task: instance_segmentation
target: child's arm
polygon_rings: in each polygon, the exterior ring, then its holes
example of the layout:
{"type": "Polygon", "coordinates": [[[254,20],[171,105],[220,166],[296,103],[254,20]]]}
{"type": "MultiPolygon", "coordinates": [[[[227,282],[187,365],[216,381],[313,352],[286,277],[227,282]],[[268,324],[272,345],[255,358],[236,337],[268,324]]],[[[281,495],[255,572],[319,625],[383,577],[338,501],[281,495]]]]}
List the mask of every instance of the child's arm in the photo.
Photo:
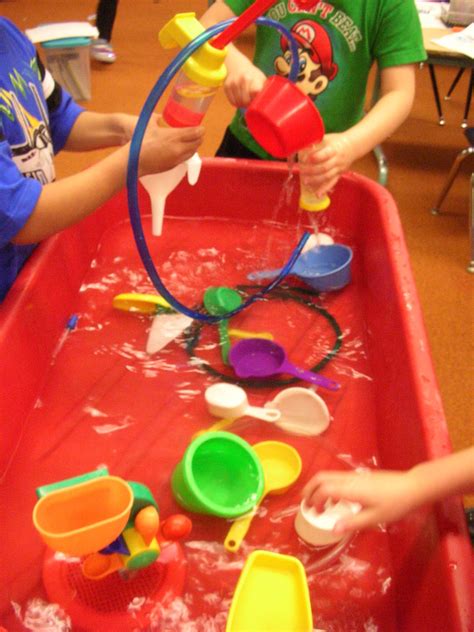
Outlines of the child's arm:
{"type": "MultiPolygon", "coordinates": [[[[124,145],[131,140],[135,126],[138,120],[138,116],[122,113],[101,113],[89,111],[83,111],[76,120],[70,132],[64,148],[65,150],[74,151],[87,151],[109,147],[124,145]]],[[[156,125],[156,115],[151,119],[156,125]]]]}
{"type": "Polygon", "coordinates": [[[311,181],[319,196],[323,196],[335,185],[341,174],[349,169],[353,162],[368,153],[394,133],[408,116],[412,108],[415,92],[415,65],[404,65],[381,70],[381,96],[364,118],[351,128],[341,133],[327,134],[322,143],[312,156],[312,161],[314,168],[311,181]]]}
{"type": "MultiPolygon", "coordinates": [[[[33,212],[26,223],[12,241],[17,244],[35,243],[77,222],[90,214],[125,185],[129,151],[128,143],[87,169],[69,177],[45,185],[33,212]]],[[[202,127],[184,128],[161,128],[154,124],[149,124],[140,151],[139,176],[167,170],[191,157],[202,142],[204,131],[202,127]]]]}
{"type": "MultiPolygon", "coordinates": [[[[265,74],[252,63],[247,56],[240,52],[232,43],[227,46],[227,56],[225,62],[228,74],[224,84],[224,90],[229,101],[233,105],[238,108],[247,107],[252,99],[260,92],[266,79],[265,74]]],[[[201,24],[206,28],[219,22],[233,18],[235,15],[229,7],[225,4],[224,0],[216,0],[209,8],[200,19],[201,24]]]]}
{"type": "Polygon", "coordinates": [[[452,495],[468,493],[474,491],[474,446],[457,453],[435,460],[424,462],[405,472],[386,471],[334,472],[321,471],[308,482],[303,491],[303,495],[308,504],[315,506],[321,512],[326,501],[330,498],[334,501],[344,498],[362,504],[362,510],[352,517],[339,521],[333,530],[338,533],[348,532],[357,529],[373,527],[382,522],[392,522],[400,519],[410,512],[425,504],[435,502],[452,495]]]}

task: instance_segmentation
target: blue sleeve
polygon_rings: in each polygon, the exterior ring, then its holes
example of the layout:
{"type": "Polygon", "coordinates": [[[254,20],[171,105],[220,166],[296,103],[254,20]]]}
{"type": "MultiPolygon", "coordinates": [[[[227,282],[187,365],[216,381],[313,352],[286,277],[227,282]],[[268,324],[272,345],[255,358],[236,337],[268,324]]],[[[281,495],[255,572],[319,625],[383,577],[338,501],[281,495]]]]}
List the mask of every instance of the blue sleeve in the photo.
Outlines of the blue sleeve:
{"type": "Polygon", "coordinates": [[[52,138],[54,153],[57,154],[64,146],[75,122],[78,117],[84,110],[80,105],[76,103],[68,92],[63,88],[61,88],[61,96],[59,104],[53,108],[49,108],[49,120],[52,138]]]}
{"type": "Polygon", "coordinates": [[[10,147],[7,141],[1,141],[0,146],[0,248],[8,243],[23,227],[31,215],[41,194],[42,186],[38,181],[31,178],[24,178],[12,159],[10,147]]]}

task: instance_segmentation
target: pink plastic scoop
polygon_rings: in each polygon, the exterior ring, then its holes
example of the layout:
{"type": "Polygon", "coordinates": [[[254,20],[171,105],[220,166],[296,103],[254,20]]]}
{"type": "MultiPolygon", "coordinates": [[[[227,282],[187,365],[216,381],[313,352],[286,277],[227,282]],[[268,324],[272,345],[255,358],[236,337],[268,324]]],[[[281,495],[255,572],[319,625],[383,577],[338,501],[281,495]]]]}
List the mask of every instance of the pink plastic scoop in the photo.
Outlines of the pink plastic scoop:
{"type": "Polygon", "coordinates": [[[238,377],[267,377],[281,373],[288,373],[308,382],[318,385],[329,390],[336,390],[341,387],[337,382],[308,370],[297,367],[290,362],[283,347],[274,341],[261,339],[246,339],[238,342],[230,351],[228,358],[238,377]]]}

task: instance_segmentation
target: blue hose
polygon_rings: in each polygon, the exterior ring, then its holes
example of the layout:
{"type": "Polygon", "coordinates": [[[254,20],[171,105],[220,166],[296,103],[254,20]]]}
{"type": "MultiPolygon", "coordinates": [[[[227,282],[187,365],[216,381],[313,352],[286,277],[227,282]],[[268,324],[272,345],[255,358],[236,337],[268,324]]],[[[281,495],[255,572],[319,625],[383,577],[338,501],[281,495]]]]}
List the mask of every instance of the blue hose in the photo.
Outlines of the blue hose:
{"type": "MultiPolygon", "coordinates": [[[[260,291],[250,297],[236,309],[220,315],[212,315],[195,311],[180,303],[169,291],[163,283],[155,267],[147,245],[141,221],[138,198],[138,167],[140,151],[147,125],[159,99],[175,75],[188,58],[201,46],[229,26],[236,18],[214,25],[199,35],[180,51],[164,71],[151,91],[141,111],[131,142],[127,174],[128,203],[130,219],[138,251],[147,272],[156,289],[170,304],[177,311],[197,320],[215,323],[234,316],[279,285],[289,273],[300,254],[310,235],[309,232],[305,232],[278,276],[260,291]]],[[[288,40],[292,58],[289,79],[295,83],[298,73],[299,60],[297,43],[287,28],[270,18],[260,17],[255,21],[260,25],[271,26],[280,31],[288,40]]]]}

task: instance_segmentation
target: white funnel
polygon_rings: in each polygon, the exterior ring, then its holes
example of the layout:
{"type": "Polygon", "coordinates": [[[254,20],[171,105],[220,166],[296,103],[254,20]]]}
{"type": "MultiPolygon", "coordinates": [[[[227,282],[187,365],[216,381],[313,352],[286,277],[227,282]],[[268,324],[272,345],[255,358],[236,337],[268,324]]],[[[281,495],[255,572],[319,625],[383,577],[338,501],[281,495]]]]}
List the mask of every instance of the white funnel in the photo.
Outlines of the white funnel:
{"type": "Polygon", "coordinates": [[[190,185],[195,185],[199,178],[202,160],[196,152],[191,158],[170,170],[155,174],[143,176],[139,179],[149,194],[151,199],[152,215],[152,234],[156,236],[160,236],[162,232],[163,219],[166,201],[167,196],[176,188],[183,178],[186,173],[188,174],[188,181],[190,185]]]}
{"type": "Polygon", "coordinates": [[[187,160],[185,164],[187,164],[188,182],[192,186],[196,184],[199,178],[202,162],[202,161],[198,153],[195,153],[191,158],[187,160]]]}

